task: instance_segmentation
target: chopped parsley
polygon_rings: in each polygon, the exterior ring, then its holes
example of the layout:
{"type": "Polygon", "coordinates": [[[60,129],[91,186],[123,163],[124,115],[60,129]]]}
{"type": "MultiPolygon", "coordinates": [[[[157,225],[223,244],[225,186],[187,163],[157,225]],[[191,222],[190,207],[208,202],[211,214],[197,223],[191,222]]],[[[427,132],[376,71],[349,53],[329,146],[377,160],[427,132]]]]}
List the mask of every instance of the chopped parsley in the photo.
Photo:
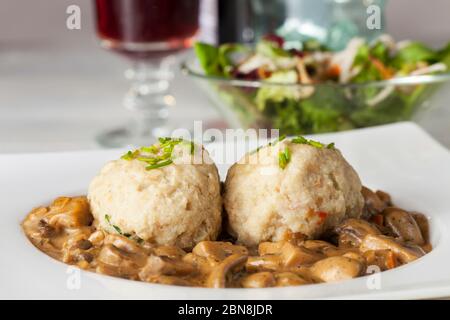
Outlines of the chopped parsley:
{"type": "Polygon", "coordinates": [[[278,143],[279,142],[283,141],[286,137],[286,135],[281,135],[281,136],[272,143],[272,142],[268,144],[270,145],[274,145],[278,143]]]}
{"type": "MultiPolygon", "coordinates": [[[[320,142],[314,140],[308,139],[302,136],[298,136],[291,139],[291,142],[297,144],[304,144],[312,146],[316,148],[321,149],[325,148],[328,149],[335,149],[335,143],[324,144],[320,142]]],[[[283,135],[274,141],[269,143],[267,146],[274,146],[279,142],[283,141],[286,137],[287,136],[283,135]]],[[[285,155],[285,151],[279,153],[279,159],[280,167],[282,167],[281,163],[285,163],[287,159],[284,159],[285,155]]],[[[265,146],[260,146],[250,153],[252,154],[257,152],[261,149],[265,146]]]]}
{"type": "Polygon", "coordinates": [[[118,234],[123,236],[132,240],[135,240],[138,244],[142,244],[144,241],[144,240],[136,235],[132,235],[129,233],[123,233],[121,229],[116,225],[112,224],[111,219],[111,218],[107,213],[105,216],[105,219],[107,222],[118,234]]]}
{"type": "Polygon", "coordinates": [[[173,160],[170,159],[162,162],[160,162],[153,164],[152,164],[146,167],[146,170],[150,170],[159,168],[169,165],[173,163],[173,160]]]}
{"type": "MultiPolygon", "coordinates": [[[[313,140],[307,139],[302,136],[298,136],[291,139],[290,142],[297,144],[304,144],[320,149],[326,148],[327,149],[335,149],[335,143],[324,144],[320,142],[313,140]]],[[[278,164],[281,169],[285,169],[287,165],[291,159],[291,154],[289,148],[285,147],[286,148],[278,153],[278,164]]],[[[286,137],[284,134],[277,139],[272,142],[268,143],[267,146],[275,146],[279,142],[283,141],[286,137]]],[[[251,154],[258,152],[258,151],[265,146],[259,146],[258,148],[251,152],[251,154]]]]}
{"type": "Polygon", "coordinates": [[[105,219],[112,228],[119,234],[129,238],[130,236],[131,238],[131,234],[127,233],[123,233],[122,231],[118,226],[111,223],[111,220],[110,216],[106,214],[105,217],[105,219]]]}
{"type": "Polygon", "coordinates": [[[194,142],[184,140],[180,138],[163,137],[158,139],[158,143],[150,146],[145,146],[140,148],[133,151],[129,151],[122,156],[121,159],[129,161],[135,159],[147,163],[146,170],[150,170],[160,168],[169,165],[173,163],[173,151],[176,145],[182,143],[186,143],[190,148],[190,152],[192,156],[195,150],[195,146],[194,142]]]}
{"type": "MultiPolygon", "coordinates": [[[[281,136],[272,142],[269,142],[267,146],[274,146],[279,142],[283,141],[286,137],[286,135],[281,135],[281,136]]],[[[251,154],[256,153],[265,146],[260,146],[258,147],[254,150],[251,153],[251,154]]]]}
{"type": "Polygon", "coordinates": [[[288,147],[285,147],[284,151],[280,151],[279,154],[279,166],[281,169],[285,169],[285,168],[290,161],[291,159],[291,155],[289,150],[288,147]]]}
{"type": "Polygon", "coordinates": [[[305,137],[301,136],[297,136],[290,141],[293,143],[300,144],[304,144],[312,146],[320,149],[324,148],[331,149],[335,149],[335,144],[333,143],[328,144],[324,144],[320,142],[314,140],[306,139],[305,137]]]}
{"type": "Polygon", "coordinates": [[[125,154],[121,156],[121,159],[127,160],[131,160],[135,158],[139,153],[136,149],[135,151],[129,151],[125,154]]]}

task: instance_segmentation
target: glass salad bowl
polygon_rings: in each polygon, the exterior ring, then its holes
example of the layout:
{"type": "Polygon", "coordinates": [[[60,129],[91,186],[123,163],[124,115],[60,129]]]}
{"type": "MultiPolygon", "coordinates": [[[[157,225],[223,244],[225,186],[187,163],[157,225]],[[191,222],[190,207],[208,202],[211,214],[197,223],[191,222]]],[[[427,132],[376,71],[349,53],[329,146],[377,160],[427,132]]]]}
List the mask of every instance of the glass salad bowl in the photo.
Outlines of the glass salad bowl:
{"type": "Polygon", "coordinates": [[[224,117],[230,127],[234,128],[279,129],[281,134],[291,135],[298,134],[309,134],[339,131],[409,120],[419,119],[423,113],[432,108],[440,106],[432,102],[446,92],[450,92],[450,72],[428,75],[419,75],[355,84],[324,83],[309,85],[269,82],[262,80],[231,79],[219,76],[206,75],[195,57],[190,57],[181,64],[183,72],[194,79],[206,93],[224,117]]]}

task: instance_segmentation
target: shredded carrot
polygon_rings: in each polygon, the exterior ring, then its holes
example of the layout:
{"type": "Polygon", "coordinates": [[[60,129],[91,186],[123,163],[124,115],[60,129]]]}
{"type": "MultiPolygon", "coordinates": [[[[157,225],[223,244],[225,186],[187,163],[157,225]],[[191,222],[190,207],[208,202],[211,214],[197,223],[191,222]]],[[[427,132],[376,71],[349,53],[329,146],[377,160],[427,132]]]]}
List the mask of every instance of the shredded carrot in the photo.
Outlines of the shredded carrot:
{"type": "Polygon", "coordinates": [[[257,69],[257,73],[260,79],[266,79],[270,77],[272,73],[266,69],[262,67],[261,67],[257,69]]]}
{"type": "Polygon", "coordinates": [[[383,79],[388,79],[392,78],[393,74],[392,70],[391,70],[386,66],[378,59],[373,57],[369,57],[369,58],[373,65],[380,73],[383,79]]]}
{"type": "Polygon", "coordinates": [[[388,269],[392,269],[395,268],[397,264],[396,261],[394,253],[391,251],[388,252],[386,262],[386,266],[388,269]]]}
{"type": "Polygon", "coordinates": [[[338,78],[341,72],[339,65],[332,65],[328,70],[327,72],[329,77],[336,78],[338,78]]]}

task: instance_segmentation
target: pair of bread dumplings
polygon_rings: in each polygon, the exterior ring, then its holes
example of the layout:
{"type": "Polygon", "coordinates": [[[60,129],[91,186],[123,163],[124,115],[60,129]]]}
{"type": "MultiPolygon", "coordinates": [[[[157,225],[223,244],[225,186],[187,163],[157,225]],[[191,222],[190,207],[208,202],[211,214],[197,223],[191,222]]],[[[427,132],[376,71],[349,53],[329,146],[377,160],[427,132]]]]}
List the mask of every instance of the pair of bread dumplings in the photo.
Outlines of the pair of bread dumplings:
{"type": "Polygon", "coordinates": [[[281,241],[292,235],[301,234],[310,239],[317,238],[326,230],[338,224],[347,218],[358,218],[361,214],[364,202],[361,192],[361,182],[357,174],[337,149],[310,140],[286,138],[249,153],[229,169],[222,194],[217,168],[204,148],[180,139],[164,138],[154,145],[128,152],[120,159],[108,162],[89,185],[88,198],[96,226],[111,232],[118,232],[161,245],[173,245],[187,249],[204,240],[216,240],[221,230],[223,215],[227,216],[225,228],[238,242],[248,246],[253,246],[265,241],[281,241]],[[192,161],[199,150],[204,161],[192,161]]]}

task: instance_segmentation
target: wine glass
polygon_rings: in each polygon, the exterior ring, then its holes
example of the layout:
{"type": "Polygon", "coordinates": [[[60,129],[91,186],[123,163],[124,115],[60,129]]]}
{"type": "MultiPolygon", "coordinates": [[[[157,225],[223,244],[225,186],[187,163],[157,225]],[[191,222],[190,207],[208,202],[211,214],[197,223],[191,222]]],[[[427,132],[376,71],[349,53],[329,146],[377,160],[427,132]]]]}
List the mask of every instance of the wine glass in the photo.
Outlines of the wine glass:
{"type": "Polygon", "coordinates": [[[173,77],[172,67],[174,63],[174,54],[183,49],[191,47],[199,27],[199,0],[95,0],[97,31],[102,47],[120,54],[128,58],[132,63],[132,67],[125,72],[125,76],[131,81],[131,85],[123,100],[124,107],[129,110],[132,115],[130,125],[101,134],[98,138],[98,142],[102,145],[110,147],[118,147],[130,144],[139,145],[151,144],[157,136],[168,136],[170,132],[167,121],[169,113],[168,109],[175,104],[175,99],[170,93],[170,82],[173,77]]]}

